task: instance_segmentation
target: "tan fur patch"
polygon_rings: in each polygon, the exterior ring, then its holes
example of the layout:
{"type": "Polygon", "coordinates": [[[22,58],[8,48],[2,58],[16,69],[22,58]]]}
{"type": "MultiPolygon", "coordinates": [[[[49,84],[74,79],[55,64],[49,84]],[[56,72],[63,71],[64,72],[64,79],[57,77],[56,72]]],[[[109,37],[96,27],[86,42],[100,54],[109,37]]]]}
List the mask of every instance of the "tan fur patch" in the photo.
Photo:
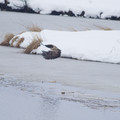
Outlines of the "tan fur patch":
{"type": "Polygon", "coordinates": [[[14,36],[14,34],[8,33],[10,34],[6,34],[4,39],[3,42],[2,41],[0,45],[5,46],[9,46],[9,42],[14,36]]]}
{"type": "Polygon", "coordinates": [[[20,38],[17,43],[15,47],[18,47],[19,48],[21,43],[24,41],[24,38],[20,38]]]}

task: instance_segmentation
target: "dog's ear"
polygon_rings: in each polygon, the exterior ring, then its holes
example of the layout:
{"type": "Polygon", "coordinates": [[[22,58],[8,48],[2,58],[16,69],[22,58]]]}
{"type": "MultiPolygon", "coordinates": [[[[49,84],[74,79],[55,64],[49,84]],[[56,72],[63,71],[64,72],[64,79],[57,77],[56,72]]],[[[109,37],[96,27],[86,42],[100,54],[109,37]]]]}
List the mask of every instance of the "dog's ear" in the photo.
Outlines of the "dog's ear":
{"type": "Polygon", "coordinates": [[[54,46],[51,44],[47,44],[49,45],[44,45],[49,48],[53,48],[54,46]]]}

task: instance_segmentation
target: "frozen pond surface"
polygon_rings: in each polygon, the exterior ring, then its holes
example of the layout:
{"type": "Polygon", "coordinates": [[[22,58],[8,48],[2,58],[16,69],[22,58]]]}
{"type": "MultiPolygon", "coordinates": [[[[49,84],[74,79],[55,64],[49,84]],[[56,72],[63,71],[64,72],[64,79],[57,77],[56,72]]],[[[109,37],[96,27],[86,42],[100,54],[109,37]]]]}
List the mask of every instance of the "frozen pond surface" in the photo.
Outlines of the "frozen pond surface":
{"type": "MultiPolygon", "coordinates": [[[[39,55],[30,55],[22,54],[23,50],[15,48],[5,47],[0,46],[0,120],[58,120],[108,120],[120,120],[120,65],[91,62],[80,61],[58,58],[60,59],[52,60],[48,61],[44,59],[39,55]]],[[[99,29],[98,25],[101,26],[108,27],[112,29],[120,29],[120,25],[119,21],[110,21],[75,18],[52,16],[48,16],[27,14],[17,13],[4,12],[0,12],[0,42],[2,41],[5,34],[9,32],[18,33],[25,30],[25,26],[29,26],[30,24],[34,24],[42,27],[43,28],[61,30],[78,30],[99,29]]]]}
{"type": "MultiPolygon", "coordinates": [[[[0,10],[0,25],[1,23],[0,32],[0,36],[3,37],[3,35],[10,32],[15,33],[19,33],[26,30],[26,27],[28,27],[34,24],[34,25],[38,25],[40,27],[44,29],[61,30],[77,31],[78,30],[92,30],[104,28],[109,28],[114,30],[118,30],[120,29],[120,25],[119,21],[98,20],[92,19],[88,19],[77,17],[79,18],[71,17],[67,17],[53,16],[47,15],[29,14],[23,13],[5,12],[1,12],[0,10]]],[[[1,42],[2,40],[2,39],[0,40],[1,42]]]]}
{"type": "Polygon", "coordinates": [[[120,99],[113,99],[109,97],[104,97],[104,95],[100,97],[94,96],[96,93],[91,94],[87,94],[88,91],[86,90],[74,87],[65,86],[58,84],[53,81],[54,82],[26,82],[18,81],[13,77],[8,76],[4,75],[1,75],[0,80],[0,99],[1,97],[0,101],[0,119],[5,120],[10,120],[8,119],[17,120],[23,120],[21,119],[28,120],[48,120],[49,118],[53,120],[67,120],[65,119],[74,120],[72,119],[80,120],[78,119],[91,120],[95,119],[98,120],[115,120],[113,119],[119,120],[120,116],[119,114],[120,112],[120,99]]]}

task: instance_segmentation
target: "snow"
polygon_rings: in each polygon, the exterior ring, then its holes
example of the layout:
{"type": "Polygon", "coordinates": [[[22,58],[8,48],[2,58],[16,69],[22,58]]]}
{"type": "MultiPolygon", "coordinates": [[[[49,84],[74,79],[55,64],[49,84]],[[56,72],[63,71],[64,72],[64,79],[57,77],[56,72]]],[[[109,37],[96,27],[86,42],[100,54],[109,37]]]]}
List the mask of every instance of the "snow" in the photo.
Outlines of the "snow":
{"type": "MultiPolygon", "coordinates": [[[[100,13],[102,12],[101,18],[103,18],[113,16],[118,16],[118,18],[120,14],[120,10],[119,6],[120,2],[119,0],[62,0],[58,1],[54,0],[27,0],[28,6],[29,6],[34,10],[38,12],[40,11],[41,14],[47,14],[52,13],[50,12],[54,10],[59,11],[64,11],[68,12],[70,9],[77,17],[77,14],[81,14],[82,11],[85,11],[85,15],[86,17],[89,16],[97,17],[98,15],[100,18],[100,13]]],[[[11,7],[16,8],[16,6],[23,6],[25,4],[24,1],[18,0],[8,0],[10,1],[10,5],[8,6],[13,6],[11,7]]],[[[1,2],[2,0],[0,1],[1,2]]]]}
{"type": "MultiPolygon", "coordinates": [[[[62,56],[76,58],[82,60],[100,61],[105,62],[119,63],[120,61],[120,36],[119,38],[120,31],[98,31],[94,30],[90,31],[70,32],[49,31],[48,31],[44,30],[41,36],[43,35],[44,42],[42,43],[47,44],[51,44],[49,43],[56,45],[62,52],[62,56]],[[44,38],[45,36],[46,40],[44,38]]],[[[39,51],[38,52],[39,54],[39,51]]]]}
{"type": "Polygon", "coordinates": [[[4,3],[4,0],[0,0],[0,3],[4,3]]]}
{"type": "MultiPolygon", "coordinates": [[[[33,38],[35,38],[39,37],[40,39],[40,34],[37,32],[23,32],[23,33],[18,35],[14,37],[13,39],[16,37],[20,38],[18,39],[16,39],[16,40],[13,44],[14,47],[16,45],[18,40],[21,38],[24,38],[26,40],[19,46],[25,48],[35,39],[33,38]]],[[[11,45],[11,40],[10,43],[11,45]]]]}
{"type": "MultiPolygon", "coordinates": [[[[24,39],[23,44],[22,42],[20,46],[23,48],[25,48],[31,43],[35,36],[38,36],[44,41],[42,42],[45,46],[45,44],[52,44],[56,46],[60,49],[61,49],[61,56],[63,57],[67,57],[74,58],[80,60],[98,61],[102,62],[119,63],[120,63],[120,36],[119,38],[120,31],[118,30],[106,31],[98,30],[82,31],[74,32],[62,31],[48,30],[44,30],[41,32],[26,32],[20,35],[16,35],[20,38],[23,37],[24,39]]],[[[40,54],[42,50],[43,50],[47,49],[45,47],[41,45],[38,49],[34,50],[33,53],[36,52],[34,53],[40,54]]],[[[16,42],[15,41],[13,45],[15,45],[16,42]]]]}

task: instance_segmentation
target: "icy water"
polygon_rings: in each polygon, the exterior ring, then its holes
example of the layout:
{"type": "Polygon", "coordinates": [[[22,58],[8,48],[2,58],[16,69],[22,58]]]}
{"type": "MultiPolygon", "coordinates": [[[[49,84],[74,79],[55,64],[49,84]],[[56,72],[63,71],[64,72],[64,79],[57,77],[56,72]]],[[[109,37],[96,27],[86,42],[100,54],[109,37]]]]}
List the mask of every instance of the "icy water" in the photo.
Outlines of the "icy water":
{"type": "Polygon", "coordinates": [[[57,120],[67,120],[65,119],[74,120],[78,120],[82,119],[87,120],[115,120],[113,119],[119,120],[120,116],[120,100],[118,99],[107,98],[100,96],[102,97],[93,96],[93,94],[88,95],[86,91],[82,89],[74,87],[67,86],[59,84],[58,85],[55,81],[49,82],[26,82],[17,80],[13,77],[6,75],[1,75],[0,80],[0,110],[0,119],[3,120],[10,120],[8,119],[17,120],[23,120],[21,119],[28,120],[50,120],[48,119],[57,120]]]}

